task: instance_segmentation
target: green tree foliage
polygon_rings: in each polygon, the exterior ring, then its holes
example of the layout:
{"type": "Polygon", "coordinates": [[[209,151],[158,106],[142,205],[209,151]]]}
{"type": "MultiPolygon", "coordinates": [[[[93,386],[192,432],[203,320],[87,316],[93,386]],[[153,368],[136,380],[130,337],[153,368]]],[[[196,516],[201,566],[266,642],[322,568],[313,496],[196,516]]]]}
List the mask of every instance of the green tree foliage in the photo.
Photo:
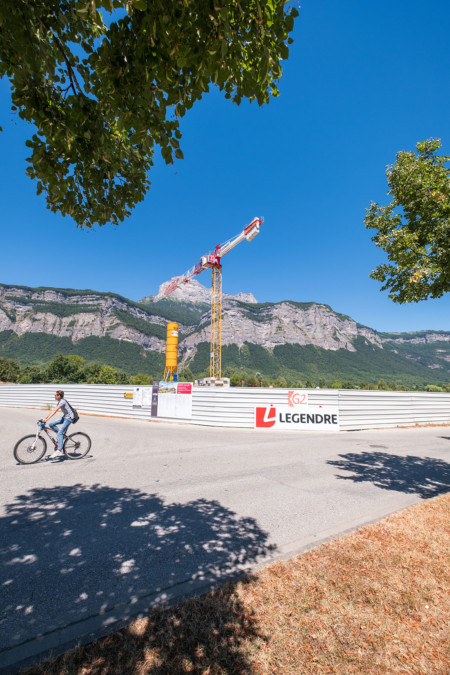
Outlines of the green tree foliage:
{"type": "Polygon", "coordinates": [[[45,374],[40,370],[38,366],[26,366],[21,372],[17,383],[24,384],[32,384],[41,383],[45,382],[45,374]]]}
{"type": "MultiPolygon", "coordinates": [[[[64,317],[84,313],[96,314],[100,313],[100,308],[94,305],[70,303],[44,302],[36,303],[35,301],[26,299],[25,302],[31,305],[30,308],[33,314],[44,313],[50,313],[60,317],[64,317]]],[[[19,301],[24,303],[24,298],[19,301]]]]}
{"type": "MultiPolygon", "coordinates": [[[[114,384],[151,385],[154,379],[149,375],[141,372],[131,377],[122,371],[107,365],[96,363],[91,363],[86,366],[84,360],[78,355],[71,355],[65,356],[60,354],[52,360],[49,368],[42,370],[37,366],[26,366],[21,369],[18,363],[11,359],[0,358],[0,381],[24,384],[47,383],[73,383],[77,382],[91,384],[114,384]]],[[[439,392],[450,392],[450,382],[445,383],[441,381],[439,384],[428,383],[412,384],[408,387],[398,385],[394,382],[389,383],[386,389],[399,390],[408,390],[439,392]]],[[[232,386],[251,386],[255,386],[255,382],[259,384],[259,379],[251,373],[244,371],[240,373],[233,370],[227,365],[223,375],[230,378],[232,386]]],[[[339,380],[334,380],[331,386],[337,388],[356,388],[372,390],[380,389],[380,381],[378,386],[364,381],[358,386],[349,381],[343,383],[339,380]]],[[[272,382],[272,386],[282,388],[304,388],[303,383],[297,379],[287,379],[281,376],[272,382]]],[[[188,367],[182,371],[186,381],[193,381],[194,376],[188,367]]],[[[269,388],[270,384],[267,379],[263,379],[262,386],[269,388]]],[[[313,386],[309,380],[305,383],[308,388],[313,386]]],[[[201,375],[207,376],[209,371],[201,375]]]]}
{"type": "Polygon", "coordinates": [[[193,303],[172,299],[171,297],[163,298],[153,304],[153,295],[142,299],[139,303],[146,311],[168,319],[170,321],[175,321],[188,326],[197,326],[203,314],[210,310],[210,304],[206,303],[193,303]]]}
{"type": "Polygon", "coordinates": [[[85,365],[85,359],[82,357],[78,355],[74,354],[71,354],[66,357],[71,365],[81,371],[84,369],[85,365]]]}
{"type": "Polygon", "coordinates": [[[99,383],[110,384],[119,384],[119,374],[117,370],[109,366],[102,366],[100,370],[98,379],[99,383]]]}
{"type": "Polygon", "coordinates": [[[190,368],[186,366],[185,366],[180,370],[179,377],[179,381],[184,382],[193,382],[195,378],[190,368]]]}
{"type": "MultiPolygon", "coordinates": [[[[449,343],[444,341],[422,344],[413,344],[405,339],[405,343],[386,342],[383,349],[367,343],[364,339],[354,339],[355,352],[342,349],[331,351],[310,345],[279,345],[271,352],[258,345],[256,351],[249,347],[251,357],[250,366],[245,368],[239,360],[240,352],[238,345],[224,345],[222,352],[222,372],[225,377],[230,377],[232,373],[238,373],[241,379],[257,372],[263,374],[265,381],[273,382],[280,375],[297,387],[303,389],[306,378],[316,383],[321,379],[329,385],[333,379],[362,383],[361,388],[382,378],[387,382],[395,380],[398,388],[435,384],[439,386],[449,381],[450,367],[448,356],[449,343]],[[440,368],[430,367],[439,362],[440,368]],[[264,359],[267,369],[260,365],[264,359]]],[[[97,377],[89,377],[87,373],[92,364],[109,365],[128,374],[147,373],[158,380],[164,371],[164,355],[123,340],[92,336],[73,343],[70,339],[42,333],[30,333],[19,336],[12,331],[2,331],[0,335],[0,358],[15,360],[22,367],[36,365],[44,371],[50,360],[60,353],[67,355],[77,354],[83,357],[88,365],[84,372],[84,382],[95,382],[97,377]]],[[[200,344],[197,353],[188,364],[195,378],[209,375],[210,344],[205,342],[200,344]]]]}
{"type": "Polygon", "coordinates": [[[153,351],[143,350],[140,345],[121,340],[112,339],[108,336],[102,337],[92,336],[81,339],[75,343],[68,337],[59,337],[42,333],[26,333],[20,336],[16,335],[13,331],[2,331],[0,335],[0,353],[3,358],[12,358],[19,362],[21,366],[32,365],[38,365],[42,368],[46,367],[51,359],[60,353],[67,355],[76,353],[81,356],[90,364],[110,365],[133,375],[139,372],[148,372],[154,377],[160,377],[164,369],[164,355],[153,351]]]}
{"type": "Polygon", "coordinates": [[[232,373],[230,376],[230,386],[234,387],[238,387],[241,386],[242,382],[242,377],[243,376],[238,373],[232,373]]]}
{"type": "Polygon", "coordinates": [[[383,283],[382,290],[389,290],[389,296],[394,302],[405,303],[440,297],[450,290],[450,168],[445,166],[450,157],[436,155],[441,145],[439,140],[430,139],[417,144],[417,153],[401,151],[397,155],[395,164],[389,167],[386,174],[392,201],[387,207],[372,202],[365,218],[366,228],[378,230],[372,241],[387,253],[389,264],[379,265],[369,276],[383,283]]]}
{"type": "Polygon", "coordinates": [[[44,374],[43,381],[58,383],[79,383],[108,384],[128,384],[129,377],[124,373],[108,365],[102,365],[95,363],[85,367],[85,362],[83,358],[77,355],[68,355],[58,354],[49,364],[44,374]]]}
{"type": "Polygon", "coordinates": [[[142,373],[138,373],[138,374],[129,378],[129,384],[138,385],[151,385],[153,382],[153,378],[147,374],[142,373]]]}
{"type": "Polygon", "coordinates": [[[0,382],[9,382],[14,383],[16,382],[20,372],[20,368],[18,364],[13,360],[0,358],[0,382]]]}
{"type": "Polygon", "coordinates": [[[84,377],[84,381],[89,384],[98,383],[100,375],[101,368],[101,364],[93,363],[88,366],[85,370],[84,377]]]}
{"type": "Polygon", "coordinates": [[[71,216],[80,227],[122,221],[149,189],[148,172],[152,165],[155,146],[159,146],[164,160],[172,164],[175,157],[181,159],[179,120],[214,84],[238,105],[244,97],[261,105],[278,95],[277,82],[282,73],[281,60],[288,58],[296,9],[287,9],[285,0],[258,0],[210,2],[198,0],[44,0],[3,0],[0,4],[0,77],[7,75],[11,82],[13,110],[18,110],[21,118],[34,124],[37,131],[27,143],[31,151],[27,174],[37,181],[37,193],[45,191],[49,210],[71,216]]]}
{"type": "Polygon", "coordinates": [[[48,382],[61,383],[77,383],[84,380],[84,359],[76,355],[65,356],[62,354],[58,354],[50,363],[47,368],[45,377],[48,382]]]}
{"type": "MultiPolygon", "coordinates": [[[[85,371],[83,377],[83,381],[87,383],[98,384],[129,384],[131,378],[124,373],[110,366],[97,364],[91,364],[85,371]]],[[[142,376],[146,378],[150,376],[142,376]]],[[[148,384],[146,382],[142,384],[148,384]]]]}
{"type": "Polygon", "coordinates": [[[240,363],[245,367],[243,368],[251,366],[252,362],[250,348],[248,343],[246,343],[241,346],[239,351],[240,353],[240,363]]]}
{"type": "Polygon", "coordinates": [[[137,317],[126,311],[115,309],[114,312],[117,317],[122,324],[138,331],[144,334],[158,337],[165,340],[166,338],[167,331],[165,327],[158,324],[151,323],[142,318],[137,317]]]}

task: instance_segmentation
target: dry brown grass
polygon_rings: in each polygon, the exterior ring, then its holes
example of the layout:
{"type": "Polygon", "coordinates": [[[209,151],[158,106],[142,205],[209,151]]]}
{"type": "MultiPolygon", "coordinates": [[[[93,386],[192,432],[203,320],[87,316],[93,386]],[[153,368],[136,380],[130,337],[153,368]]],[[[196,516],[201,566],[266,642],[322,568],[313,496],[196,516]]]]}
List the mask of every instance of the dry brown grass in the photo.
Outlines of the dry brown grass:
{"type": "Polygon", "coordinates": [[[157,612],[98,642],[71,651],[54,661],[26,671],[38,675],[178,675],[190,673],[206,675],[336,673],[447,675],[450,671],[450,636],[448,627],[450,588],[449,557],[449,526],[450,494],[421,503],[348,536],[329,542],[310,552],[287,561],[272,564],[255,575],[188,602],[175,609],[157,612]]]}

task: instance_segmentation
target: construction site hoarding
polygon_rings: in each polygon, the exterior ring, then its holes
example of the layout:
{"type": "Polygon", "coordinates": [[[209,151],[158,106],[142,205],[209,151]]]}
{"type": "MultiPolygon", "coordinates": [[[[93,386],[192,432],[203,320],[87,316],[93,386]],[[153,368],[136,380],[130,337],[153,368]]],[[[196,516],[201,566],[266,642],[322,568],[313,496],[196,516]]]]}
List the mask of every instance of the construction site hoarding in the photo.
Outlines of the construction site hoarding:
{"type": "Polygon", "coordinates": [[[133,393],[133,408],[139,408],[148,412],[151,417],[156,417],[180,419],[190,419],[192,416],[192,395],[193,387],[192,383],[183,383],[162,381],[149,386],[135,387],[133,393]]]}
{"type": "MultiPolygon", "coordinates": [[[[439,425],[450,425],[450,393],[443,392],[342,390],[332,389],[307,389],[294,392],[307,395],[308,405],[339,408],[339,431],[434,424],[439,425]]],[[[54,391],[62,388],[71,405],[81,413],[152,420],[153,386],[144,387],[141,394],[128,385],[55,384],[0,384],[0,406],[35,408],[39,410],[50,410],[54,405],[54,391]],[[133,393],[133,398],[125,398],[125,393],[133,393]]],[[[191,398],[192,407],[190,418],[178,418],[184,423],[222,427],[255,428],[255,407],[274,406],[288,407],[291,413],[298,413],[307,404],[289,405],[289,389],[249,387],[193,387],[190,395],[176,394],[191,398]]],[[[174,421],[173,417],[163,418],[158,410],[157,417],[159,421],[166,419],[174,421]]]]}

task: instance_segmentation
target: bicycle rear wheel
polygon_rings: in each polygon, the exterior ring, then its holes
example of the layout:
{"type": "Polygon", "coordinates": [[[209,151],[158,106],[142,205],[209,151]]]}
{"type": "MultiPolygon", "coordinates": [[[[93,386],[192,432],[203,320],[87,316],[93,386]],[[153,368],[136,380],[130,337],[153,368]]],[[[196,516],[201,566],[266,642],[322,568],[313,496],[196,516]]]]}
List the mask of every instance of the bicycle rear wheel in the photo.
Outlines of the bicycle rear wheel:
{"type": "Polygon", "coordinates": [[[22,464],[31,464],[39,461],[44,455],[47,448],[47,444],[45,439],[41,437],[36,437],[36,435],[28,435],[19,440],[16,444],[13,451],[15,459],[22,464]]]}
{"type": "Polygon", "coordinates": [[[90,449],[91,445],[91,440],[89,436],[82,432],[78,432],[66,437],[63,447],[63,450],[66,456],[70,459],[80,459],[86,456],[90,449]]]}

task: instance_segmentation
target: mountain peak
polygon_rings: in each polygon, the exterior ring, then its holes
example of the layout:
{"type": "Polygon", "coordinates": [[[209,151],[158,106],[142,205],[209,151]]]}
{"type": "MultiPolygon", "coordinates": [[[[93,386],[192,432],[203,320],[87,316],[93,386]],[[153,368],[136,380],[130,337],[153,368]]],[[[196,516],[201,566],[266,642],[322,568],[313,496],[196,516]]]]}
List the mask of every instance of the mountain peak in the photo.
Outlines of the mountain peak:
{"type": "MultiPolygon", "coordinates": [[[[73,353],[84,357],[88,362],[97,361],[135,374],[139,372],[159,377],[163,372],[167,321],[174,321],[180,324],[180,354],[194,373],[206,372],[209,366],[210,343],[210,290],[194,279],[165,301],[153,305],[151,296],[142,306],[116,294],[87,290],[40,288],[0,285],[0,358],[20,358],[24,365],[36,365],[45,352],[49,360],[59,353],[73,353]]],[[[441,383],[450,381],[450,331],[420,331],[413,333],[380,333],[357,323],[351,317],[336,312],[328,305],[312,302],[285,301],[256,304],[253,294],[240,293],[224,297],[222,325],[222,364],[242,373],[257,371],[271,377],[310,377],[330,382],[334,379],[366,382],[398,375],[406,383],[441,383]]]]}
{"type": "MultiPolygon", "coordinates": [[[[204,303],[209,304],[211,301],[211,290],[193,278],[187,283],[183,284],[168,296],[170,299],[192,303],[204,303]]],[[[253,304],[257,304],[258,301],[252,293],[239,292],[235,295],[223,293],[224,298],[253,304]]],[[[160,285],[158,291],[157,298],[160,299],[164,297],[164,291],[176,276],[160,285]]]]}

